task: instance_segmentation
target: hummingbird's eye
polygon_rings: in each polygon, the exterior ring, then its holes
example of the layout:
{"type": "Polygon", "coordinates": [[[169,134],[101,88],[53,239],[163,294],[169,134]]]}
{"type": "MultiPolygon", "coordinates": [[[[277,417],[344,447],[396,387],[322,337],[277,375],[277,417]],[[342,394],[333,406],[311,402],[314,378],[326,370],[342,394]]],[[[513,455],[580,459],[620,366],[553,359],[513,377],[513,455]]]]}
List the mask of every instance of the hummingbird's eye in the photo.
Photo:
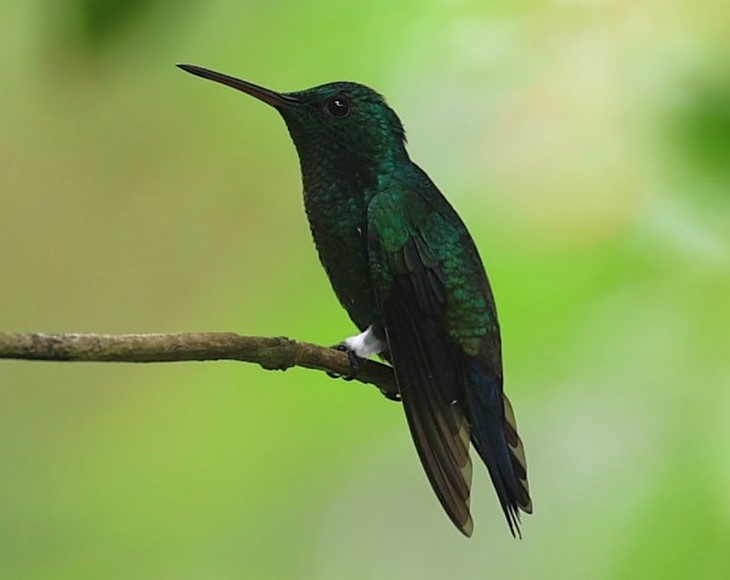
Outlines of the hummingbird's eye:
{"type": "Polygon", "coordinates": [[[349,115],[352,108],[350,101],[341,96],[336,96],[327,102],[326,107],[327,112],[333,117],[341,119],[349,115]]]}

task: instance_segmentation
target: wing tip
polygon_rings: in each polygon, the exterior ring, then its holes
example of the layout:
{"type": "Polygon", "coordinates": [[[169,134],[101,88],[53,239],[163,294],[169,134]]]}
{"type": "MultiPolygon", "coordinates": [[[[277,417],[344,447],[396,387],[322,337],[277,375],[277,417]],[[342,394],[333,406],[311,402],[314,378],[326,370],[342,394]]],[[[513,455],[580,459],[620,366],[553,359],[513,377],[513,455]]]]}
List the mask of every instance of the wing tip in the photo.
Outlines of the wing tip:
{"type": "Polygon", "coordinates": [[[465,523],[456,525],[459,530],[465,537],[470,538],[472,537],[474,529],[474,525],[471,516],[470,516],[465,523]]]}

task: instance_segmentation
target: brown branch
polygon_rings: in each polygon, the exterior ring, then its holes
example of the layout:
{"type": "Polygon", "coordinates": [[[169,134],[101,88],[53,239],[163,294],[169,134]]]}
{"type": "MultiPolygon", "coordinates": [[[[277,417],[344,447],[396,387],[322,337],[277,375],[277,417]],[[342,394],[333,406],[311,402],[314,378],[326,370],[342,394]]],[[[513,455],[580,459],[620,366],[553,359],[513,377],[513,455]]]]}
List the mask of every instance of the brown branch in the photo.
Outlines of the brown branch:
{"type": "MultiPolygon", "coordinates": [[[[297,341],[284,337],[265,337],[243,336],[233,333],[209,333],[103,335],[97,334],[0,333],[0,359],[13,359],[54,361],[119,362],[135,363],[232,360],[255,363],[268,370],[284,370],[296,366],[330,372],[346,376],[353,373],[346,353],[334,349],[297,341]]],[[[359,364],[354,379],[362,383],[375,385],[387,396],[394,397],[397,393],[392,367],[368,360],[359,364]]]]}

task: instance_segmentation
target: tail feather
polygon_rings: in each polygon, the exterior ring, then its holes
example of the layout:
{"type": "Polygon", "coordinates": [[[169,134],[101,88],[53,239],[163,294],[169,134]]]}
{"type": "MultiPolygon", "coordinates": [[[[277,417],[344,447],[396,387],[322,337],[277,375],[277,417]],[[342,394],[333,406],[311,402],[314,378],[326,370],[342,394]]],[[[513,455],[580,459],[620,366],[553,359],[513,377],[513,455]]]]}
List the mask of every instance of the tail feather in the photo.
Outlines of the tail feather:
{"type": "Polygon", "coordinates": [[[503,392],[503,401],[505,420],[504,431],[506,441],[509,447],[513,470],[519,481],[521,489],[521,501],[518,505],[521,510],[526,513],[532,513],[532,504],[529,492],[529,485],[527,479],[527,465],[524,447],[521,439],[517,431],[517,427],[513,409],[508,397],[503,392]]]}
{"type": "Polygon", "coordinates": [[[472,366],[467,376],[467,392],[472,430],[471,435],[475,448],[487,467],[504,514],[511,532],[515,536],[521,536],[519,512],[532,513],[532,507],[527,480],[526,458],[522,442],[517,432],[513,409],[507,398],[502,394],[501,381],[488,376],[481,366],[477,364],[472,366]]]}

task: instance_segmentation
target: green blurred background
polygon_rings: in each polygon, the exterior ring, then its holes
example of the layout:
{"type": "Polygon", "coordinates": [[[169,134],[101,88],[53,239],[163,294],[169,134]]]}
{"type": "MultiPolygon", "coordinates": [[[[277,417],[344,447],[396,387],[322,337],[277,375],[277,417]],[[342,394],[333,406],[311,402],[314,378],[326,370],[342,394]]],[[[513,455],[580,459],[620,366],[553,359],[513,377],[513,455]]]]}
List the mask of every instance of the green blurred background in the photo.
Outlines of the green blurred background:
{"type": "Polygon", "coordinates": [[[510,539],[485,471],[475,468],[475,536],[468,542],[451,527],[428,487],[407,432],[402,410],[370,388],[298,369],[279,374],[236,363],[136,365],[0,362],[0,578],[18,578],[285,578],[730,578],[730,59],[730,4],[716,1],[390,1],[298,3],[279,1],[6,0],[0,4],[0,168],[0,330],[99,333],[229,330],[333,344],[354,330],[330,291],[311,244],[301,200],[297,159],[283,123],[271,109],[243,95],[186,75],[172,66],[178,61],[203,65],[286,91],[334,80],[358,80],[384,92],[408,128],[411,152],[465,217],[490,272],[503,326],[506,382],[527,448],[535,514],[524,519],[524,541],[510,539]]]}

